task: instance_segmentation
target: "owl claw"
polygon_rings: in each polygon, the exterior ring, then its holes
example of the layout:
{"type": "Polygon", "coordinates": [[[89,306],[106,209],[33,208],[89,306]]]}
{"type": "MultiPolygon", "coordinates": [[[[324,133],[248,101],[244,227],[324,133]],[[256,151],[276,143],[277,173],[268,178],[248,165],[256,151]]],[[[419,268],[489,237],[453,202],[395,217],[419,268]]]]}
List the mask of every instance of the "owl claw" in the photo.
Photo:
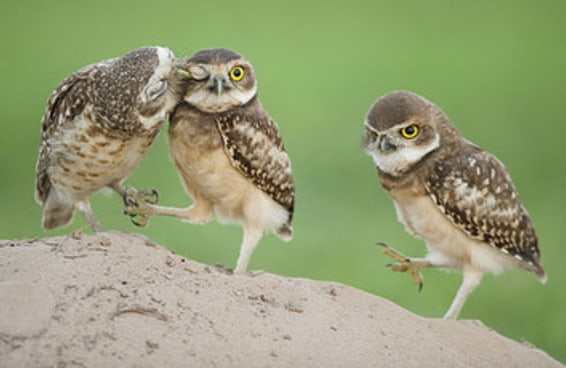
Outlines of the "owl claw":
{"type": "Polygon", "coordinates": [[[138,194],[145,203],[154,204],[158,204],[159,200],[159,196],[158,191],[152,188],[150,189],[141,190],[137,192],[138,194]]]}
{"type": "Polygon", "coordinates": [[[146,203],[154,204],[158,202],[158,192],[152,189],[148,190],[138,191],[131,187],[127,189],[123,199],[124,201],[124,214],[130,216],[133,224],[140,227],[144,227],[148,224],[150,216],[147,212],[146,203]],[[152,196],[154,198],[147,199],[148,196],[152,196]]]}
{"type": "Polygon", "coordinates": [[[145,227],[149,221],[149,217],[148,216],[136,215],[130,215],[131,219],[131,222],[135,225],[139,227],[145,227]]]}
{"type": "Polygon", "coordinates": [[[418,286],[418,291],[421,292],[423,285],[423,278],[420,269],[429,263],[418,262],[421,260],[413,260],[409,258],[390,247],[384,243],[380,242],[376,244],[384,247],[383,252],[390,257],[397,261],[397,263],[392,263],[385,265],[392,270],[398,272],[406,272],[410,273],[413,277],[414,281],[418,286]]]}
{"type": "MultiPolygon", "coordinates": [[[[125,196],[124,199],[124,203],[126,207],[137,207],[137,201],[131,197],[129,196],[125,196]]],[[[126,211],[125,209],[125,214],[129,214],[126,211]]]]}

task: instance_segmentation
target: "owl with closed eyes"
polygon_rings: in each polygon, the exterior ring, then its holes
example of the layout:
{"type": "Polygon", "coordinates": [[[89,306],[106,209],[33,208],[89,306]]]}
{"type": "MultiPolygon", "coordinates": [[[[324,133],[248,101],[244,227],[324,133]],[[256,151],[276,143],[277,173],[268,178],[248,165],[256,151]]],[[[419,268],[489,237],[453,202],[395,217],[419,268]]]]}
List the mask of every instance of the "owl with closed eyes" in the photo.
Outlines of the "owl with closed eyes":
{"type": "Polygon", "coordinates": [[[184,77],[175,72],[177,60],[171,50],[163,47],[143,47],[130,52],[124,56],[99,62],[85,67],[66,78],[52,93],[41,122],[42,132],[38,159],[36,166],[36,183],[35,196],[38,203],[44,207],[42,224],[45,229],[51,229],[66,225],[72,220],[75,209],[82,213],[90,226],[96,231],[100,230],[100,224],[90,208],[89,197],[102,188],[110,187],[124,197],[125,190],[122,184],[133,171],[144,156],[168,115],[180,100],[184,77]]]}
{"type": "Polygon", "coordinates": [[[139,225],[144,225],[152,215],[164,215],[178,217],[195,224],[202,224],[211,220],[214,214],[220,222],[237,223],[243,226],[243,239],[234,273],[245,273],[252,252],[266,231],[272,232],[284,241],[289,241],[293,234],[292,222],[294,209],[295,190],[290,161],[277,125],[259,101],[257,81],[252,64],[238,53],[227,49],[206,49],[196,53],[186,60],[184,68],[189,79],[183,99],[174,110],[171,116],[168,137],[170,154],[186,190],[194,202],[188,208],[174,208],[154,205],[143,200],[134,189],[128,191],[126,211],[139,225]]]}

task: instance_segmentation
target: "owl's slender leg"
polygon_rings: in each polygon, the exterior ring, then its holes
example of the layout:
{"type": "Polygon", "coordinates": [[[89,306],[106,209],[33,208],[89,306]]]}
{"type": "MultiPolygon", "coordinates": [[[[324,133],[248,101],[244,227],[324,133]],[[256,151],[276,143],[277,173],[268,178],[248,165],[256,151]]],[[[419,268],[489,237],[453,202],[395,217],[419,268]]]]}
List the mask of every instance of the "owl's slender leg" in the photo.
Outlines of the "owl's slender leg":
{"type": "Polygon", "coordinates": [[[257,226],[245,224],[244,229],[243,242],[240,249],[240,254],[234,272],[236,274],[241,274],[245,273],[252,253],[254,249],[260,240],[263,234],[263,229],[257,226]]]}
{"type": "Polygon", "coordinates": [[[94,232],[101,232],[101,225],[95,216],[92,210],[88,199],[85,200],[80,201],[75,204],[75,206],[77,209],[83,216],[94,232]]]}
{"type": "Polygon", "coordinates": [[[425,259],[414,258],[410,258],[395,250],[384,243],[377,243],[382,246],[384,254],[385,254],[397,261],[398,263],[389,264],[388,266],[394,271],[401,272],[407,272],[412,275],[415,282],[418,286],[419,292],[422,288],[423,284],[423,278],[421,272],[420,273],[421,268],[432,267],[436,267],[431,262],[425,259]]]}
{"type": "Polygon", "coordinates": [[[475,270],[466,269],[463,273],[463,280],[461,285],[449,309],[445,315],[443,319],[456,319],[458,316],[467,298],[477,286],[481,280],[483,272],[475,270]]]}
{"type": "Polygon", "coordinates": [[[194,224],[204,224],[212,219],[212,208],[209,202],[203,199],[194,198],[194,204],[187,208],[178,208],[155,205],[148,201],[142,196],[144,192],[139,192],[132,188],[128,188],[124,197],[125,208],[124,213],[132,217],[132,222],[138,226],[145,226],[149,221],[150,217],[157,215],[177,217],[194,224]]]}

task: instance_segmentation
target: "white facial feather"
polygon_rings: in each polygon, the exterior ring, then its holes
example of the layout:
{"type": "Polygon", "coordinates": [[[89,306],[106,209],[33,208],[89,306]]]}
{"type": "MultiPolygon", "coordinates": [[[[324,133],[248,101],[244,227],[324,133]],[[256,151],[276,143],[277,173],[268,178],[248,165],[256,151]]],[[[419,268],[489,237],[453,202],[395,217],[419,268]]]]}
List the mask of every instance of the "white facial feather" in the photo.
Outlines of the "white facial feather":
{"type": "Polygon", "coordinates": [[[159,98],[163,98],[167,99],[162,109],[156,114],[154,116],[148,117],[139,116],[139,121],[145,128],[149,130],[166,120],[168,112],[172,110],[177,101],[169,90],[168,77],[172,70],[175,59],[175,56],[170,49],[162,47],[156,47],[159,61],[159,63],[149,80],[146,87],[142,93],[141,100],[144,103],[149,103],[159,98]],[[152,97],[150,91],[163,89],[162,93],[152,97]]]}
{"type": "Polygon", "coordinates": [[[439,147],[440,143],[440,137],[436,133],[434,140],[428,145],[420,147],[408,146],[399,146],[394,152],[388,153],[384,153],[379,149],[377,144],[375,144],[374,148],[369,152],[374,161],[375,165],[382,171],[391,175],[397,175],[405,171],[410,166],[419,161],[426,155],[439,147]]]}
{"type": "Polygon", "coordinates": [[[235,106],[243,105],[250,101],[255,96],[257,91],[257,87],[255,87],[247,91],[243,91],[234,88],[229,91],[224,91],[219,96],[203,88],[192,94],[185,96],[185,101],[192,105],[197,106],[203,111],[213,113],[229,110],[235,106]]]}
{"type": "Polygon", "coordinates": [[[250,101],[257,93],[257,84],[256,82],[250,90],[244,90],[234,81],[230,79],[229,74],[232,67],[241,63],[241,60],[236,60],[227,64],[219,65],[196,64],[189,67],[189,72],[194,79],[203,81],[208,80],[204,86],[198,90],[185,96],[184,100],[190,104],[197,107],[202,111],[212,113],[216,113],[229,110],[234,107],[244,105],[250,101]],[[222,90],[220,94],[213,93],[209,89],[212,83],[211,79],[221,77],[227,85],[222,90]]]}

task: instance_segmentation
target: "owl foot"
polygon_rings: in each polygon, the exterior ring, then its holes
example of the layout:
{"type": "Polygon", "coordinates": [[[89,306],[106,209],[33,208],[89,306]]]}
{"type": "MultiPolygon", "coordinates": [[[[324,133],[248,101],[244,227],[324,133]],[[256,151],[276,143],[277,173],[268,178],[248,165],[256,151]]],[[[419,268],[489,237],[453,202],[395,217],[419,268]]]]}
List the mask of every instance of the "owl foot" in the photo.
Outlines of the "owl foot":
{"type": "Polygon", "coordinates": [[[430,266],[429,262],[419,259],[412,259],[407,257],[401,253],[395,250],[384,243],[378,243],[378,245],[382,246],[384,254],[385,254],[397,261],[398,262],[386,265],[394,271],[399,272],[407,272],[411,274],[415,282],[418,286],[418,290],[421,291],[423,286],[423,278],[421,272],[421,268],[430,266]]]}
{"type": "Polygon", "coordinates": [[[124,214],[129,215],[133,224],[140,227],[146,226],[151,216],[151,212],[148,204],[156,204],[158,200],[158,193],[154,189],[138,191],[132,187],[126,189],[124,197],[124,214]]]}
{"type": "Polygon", "coordinates": [[[69,235],[72,239],[80,239],[82,236],[83,235],[87,233],[87,230],[92,230],[93,232],[97,232],[101,230],[97,229],[94,229],[90,224],[86,224],[88,225],[85,225],[72,231],[69,235]]]}
{"type": "Polygon", "coordinates": [[[152,189],[146,189],[137,191],[138,196],[141,197],[144,202],[147,203],[155,205],[159,203],[159,194],[156,189],[150,188],[152,189]]]}

